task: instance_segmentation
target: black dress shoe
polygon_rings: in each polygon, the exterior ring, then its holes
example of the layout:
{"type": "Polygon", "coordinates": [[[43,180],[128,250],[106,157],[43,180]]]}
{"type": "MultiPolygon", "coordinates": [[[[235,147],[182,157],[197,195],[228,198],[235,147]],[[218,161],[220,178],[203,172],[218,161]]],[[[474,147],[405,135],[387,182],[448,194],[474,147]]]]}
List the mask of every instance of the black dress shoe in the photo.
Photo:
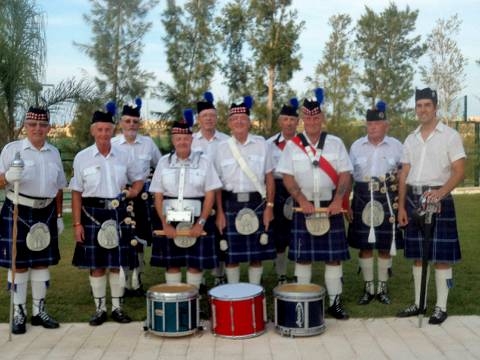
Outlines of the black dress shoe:
{"type": "Polygon", "coordinates": [[[145,297],[145,292],[143,288],[144,287],[140,287],[136,289],[132,289],[128,291],[130,291],[130,297],[145,297]]]}
{"type": "Polygon", "coordinates": [[[26,316],[22,305],[15,305],[15,309],[12,326],[12,333],[15,334],[22,334],[26,333],[26,316]]]}
{"type": "Polygon", "coordinates": [[[402,318],[410,317],[419,315],[420,311],[416,304],[412,304],[403,310],[397,313],[397,317],[402,318]]]}
{"type": "Polygon", "coordinates": [[[59,327],[59,323],[55,320],[47,313],[43,311],[38,314],[34,316],[32,316],[31,321],[32,326],[42,326],[45,328],[50,329],[54,329],[59,327]]]}
{"type": "Polygon", "coordinates": [[[349,319],[349,316],[345,309],[344,309],[343,305],[340,300],[340,296],[338,295],[337,295],[333,304],[327,309],[327,313],[333,317],[339,320],[345,320],[349,319]]]}
{"type": "Polygon", "coordinates": [[[376,296],[377,300],[382,303],[387,305],[391,304],[391,300],[388,294],[388,289],[386,283],[387,282],[381,282],[380,285],[379,289],[376,296]]]}
{"type": "Polygon", "coordinates": [[[98,326],[103,324],[107,319],[107,315],[106,311],[101,310],[97,310],[97,311],[91,318],[89,322],[90,325],[93,326],[98,326]]]}
{"type": "Polygon", "coordinates": [[[439,325],[443,323],[446,320],[448,316],[446,311],[442,311],[440,307],[436,306],[433,313],[429,319],[429,324],[439,325]]]}
{"type": "Polygon", "coordinates": [[[358,301],[358,305],[366,305],[370,303],[375,297],[375,295],[373,294],[371,294],[365,291],[358,301]]]}
{"type": "Polygon", "coordinates": [[[116,322],[121,323],[129,323],[131,322],[131,318],[122,311],[122,309],[118,308],[114,310],[113,310],[111,314],[112,319],[116,322]]]}

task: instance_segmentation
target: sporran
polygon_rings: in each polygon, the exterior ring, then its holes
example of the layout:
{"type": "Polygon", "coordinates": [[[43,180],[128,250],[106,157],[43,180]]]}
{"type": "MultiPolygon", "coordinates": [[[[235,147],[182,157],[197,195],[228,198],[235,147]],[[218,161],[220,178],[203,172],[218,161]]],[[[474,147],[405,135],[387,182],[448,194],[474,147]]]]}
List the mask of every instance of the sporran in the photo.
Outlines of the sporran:
{"type": "Polygon", "coordinates": [[[119,245],[119,236],[117,226],[117,222],[112,219],[103,222],[97,236],[97,239],[100,246],[106,249],[113,249],[119,245]]]}
{"type": "Polygon", "coordinates": [[[259,228],[259,222],[258,218],[256,214],[252,209],[248,208],[243,208],[237,213],[235,220],[235,227],[238,233],[242,235],[250,235],[256,232],[259,228]]]}
{"type": "Polygon", "coordinates": [[[39,222],[31,226],[29,231],[26,237],[27,248],[32,251],[41,251],[45,249],[49,246],[51,238],[49,229],[47,225],[43,223],[39,222]]]}
{"type": "Polygon", "coordinates": [[[311,215],[306,215],[305,219],[306,227],[307,231],[312,235],[316,236],[320,236],[326,234],[330,229],[330,224],[329,215],[326,213],[316,213],[311,215]]]}
{"type": "Polygon", "coordinates": [[[376,227],[382,224],[384,220],[385,215],[384,211],[383,206],[378,200],[374,200],[368,202],[365,206],[362,212],[362,221],[365,225],[370,226],[376,227]]]}
{"type": "Polygon", "coordinates": [[[283,214],[286,219],[291,220],[293,219],[293,206],[294,202],[292,197],[290,195],[285,201],[283,208],[283,214]]]}
{"type": "MultiPolygon", "coordinates": [[[[178,236],[178,235],[174,238],[174,242],[177,247],[183,248],[187,248],[193,246],[196,242],[197,238],[188,236],[178,236]]],[[[192,228],[192,224],[187,222],[181,222],[177,224],[176,229],[178,231],[187,231],[191,229],[192,228]]]]}

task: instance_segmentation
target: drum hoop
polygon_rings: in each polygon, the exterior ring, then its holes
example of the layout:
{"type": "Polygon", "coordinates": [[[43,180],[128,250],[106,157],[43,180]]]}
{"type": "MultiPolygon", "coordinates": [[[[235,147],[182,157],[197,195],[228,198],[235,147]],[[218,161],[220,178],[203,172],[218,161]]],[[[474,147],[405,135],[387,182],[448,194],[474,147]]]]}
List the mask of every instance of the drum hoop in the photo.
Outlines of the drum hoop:
{"type": "Polygon", "coordinates": [[[27,248],[31,251],[42,251],[46,249],[50,245],[51,239],[51,235],[48,226],[44,223],[38,222],[31,226],[29,231],[26,237],[26,242],[27,248]],[[33,234],[39,234],[40,239],[33,234]]]}
{"type": "Polygon", "coordinates": [[[211,298],[220,300],[225,301],[241,301],[253,299],[257,298],[260,296],[264,296],[265,292],[264,288],[260,285],[241,283],[235,284],[228,284],[220,285],[209,290],[208,293],[211,298]],[[247,288],[246,284],[253,289],[254,287],[258,288],[258,292],[253,294],[249,294],[244,296],[241,295],[234,298],[230,297],[223,296],[223,294],[227,294],[228,287],[229,288],[233,289],[241,287],[245,289],[247,288]],[[221,294],[216,295],[213,293],[217,293],[225,289],[225,292],[221,294]]]}
{"type": "Polygon", "coordinates": [[[250,235],[255,233],[259,228],[260,223],[257,215],[252,209],[248,208],[242,208],[237,214],[235,218],[235,228],[238,233],[242,235],[250,235]]]}

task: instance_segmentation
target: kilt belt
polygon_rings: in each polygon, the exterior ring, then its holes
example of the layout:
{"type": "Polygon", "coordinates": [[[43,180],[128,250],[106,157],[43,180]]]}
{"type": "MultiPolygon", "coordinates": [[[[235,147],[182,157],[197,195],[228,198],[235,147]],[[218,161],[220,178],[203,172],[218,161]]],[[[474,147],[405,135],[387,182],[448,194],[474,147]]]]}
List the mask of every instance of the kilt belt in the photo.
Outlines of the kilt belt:
{"type": "MultiPolygon", "coordinates": [[[[28,196],[23,194],[19,194],[18,197],[18,204],[24,206],[25,206],[36,209],[41,209],[46,207],[51,204],[51,202],[55,199],[53,198],[41,198],[28,196]]],[[[6,196],[9,200],[15,203],[15,195],[13,191],[8,191],[7,195],[6,196]]]]}

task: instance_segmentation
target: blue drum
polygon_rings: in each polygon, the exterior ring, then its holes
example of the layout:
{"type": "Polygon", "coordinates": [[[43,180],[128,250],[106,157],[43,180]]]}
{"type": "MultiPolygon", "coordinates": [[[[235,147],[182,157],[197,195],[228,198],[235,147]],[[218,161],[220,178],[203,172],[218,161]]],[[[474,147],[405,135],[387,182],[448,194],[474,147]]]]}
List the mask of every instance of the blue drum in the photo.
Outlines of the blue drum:
{"type": "Polygon", "coordinates": [[[150,287],[147,293],[147,312],[146,329],[157,335],[169,337],[175,337],[189,335],[196,331],[199,323],[199,304],[198,289],[194,286],[189,284],[180,283],[176,284],[161,284],[150,287]]]}
{"type": "Polygon", "coordinates": [[[313,284],[300,284],[292,283],[277,286],[273,290],[274,298],[275,326],[276,330],[282,335],[287,336],[309,336],[321,334],[325,331],[326,327],[324,321],[324,307],[325,289],[319,285],[313,284]]]}

